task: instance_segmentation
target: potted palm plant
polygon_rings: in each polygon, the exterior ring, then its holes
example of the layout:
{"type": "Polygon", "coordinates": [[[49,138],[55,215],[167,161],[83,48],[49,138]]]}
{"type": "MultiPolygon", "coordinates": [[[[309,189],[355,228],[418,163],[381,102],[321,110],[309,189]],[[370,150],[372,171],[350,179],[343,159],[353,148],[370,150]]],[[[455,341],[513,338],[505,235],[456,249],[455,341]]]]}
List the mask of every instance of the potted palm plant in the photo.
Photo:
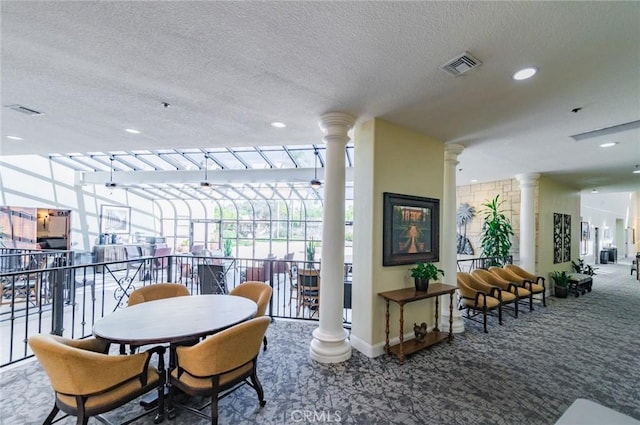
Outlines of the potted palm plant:
{"type": "Polygon", "coordinates": [[[481,236],[482,256],[490,258],[485,264],[486,267],[493,266],[503,266],[504,258],[508,257],[512,246],[511,238],[514,234],[510,220],[505,214],[501,207],[504,202],[499,200],[499,194],[492,200],[482,204],[484,219],[481,231],[481,236]]]}
{"type": "Polygon", "coordinates": [[[554,271],[550,273],[554,283],[554,295],[558,298],[567,298],[568,295],[569,277],[565,271],[559,272],[561,271],[554,271]]]}
{"type": "Polygon", "coordinates": [[[415,287],[416,291],[427,291],[429,284],[430,280],[437,280],[439,275],[444,276],[444,271],[438,268],[432,263],[426,263],[418,262],[414,268],[408,269],[411,271],[411,275],[414,279],[415,287]]]}

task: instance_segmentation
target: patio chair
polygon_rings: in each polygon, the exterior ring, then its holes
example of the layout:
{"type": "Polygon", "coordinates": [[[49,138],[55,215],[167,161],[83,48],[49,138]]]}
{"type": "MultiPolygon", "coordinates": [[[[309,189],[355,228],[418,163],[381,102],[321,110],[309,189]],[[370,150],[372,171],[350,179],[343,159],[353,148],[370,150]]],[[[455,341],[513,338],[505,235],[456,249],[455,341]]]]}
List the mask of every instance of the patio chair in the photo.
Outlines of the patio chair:
{"type": "MultiPolygon", "coordinates": [[[[158,409],[155,424],[163,420],[164,408],[163,392],[165,380],[164,357],[165,347],[155,347],[142,353],[124,356],[106,354],[109,344],[93,338],[81,340],[73,340],[54,335],[38,334],[30,337],[27,342],[44,369],[55,392],[55,405],[45,420],[44,425],[52,424],[59,410],[78,418],[76,423],[86,425],[90,417],[111,411],[152,390],[158,390],[158,409]],[[158,364],[157,368],[148,364],[153,353],[158,354],[158,364]]],[[[151,410],[141,414],[127,423],[153,412],[151,410]]]]}
{"type": "MultiPolygon", "coordinates": [[[[264,316],[273,291],[270,285],[263,282],[255,281],[247,281],[232,289],[229,293],[231,295],[241,296],[253,300],[257,305],[257,310],[256,317],[264,316]]],[[[263,341],[263,350],[267,350],[267,338],[265,334],[263,341]]]]}
{"type": "Polygon", "coordinates": [[[48,302],[49,298],[47,288],[43,288],[43,283],[46,278],[45,273],[49,273],[43,271],[47,265],[47,257],[37,258],[31,254],[23,274],[0,280],[0,306],[5,305],[12,305],[18,303],[31,303],[34,307],[40,302],[42,297],[44,302],[48,302]]]}
{"type": "Polygon", "coordinates": [[[139,271],[144,267],[144,261],[133,261],[142,257],[142,248],[138,246],[126,245],[124,247],[125,257],[127,261],[126,264],[126,273],[125,278],[128,279],[131,271],[135,272],[134,273],[134,278],[137,273],[138,277],[138,280],[143,280],[145,276],[143,272],[139,271]]]}
{"type": "Polygon", "coordinates": [[[317,313],[319,314],[319,307],[320,293],[319,289],[320,283],[320,271],[315,269],[298,269],[297,276],[297,316],[300,316],[300,311],[303,307],[307,307],[311,312],[310,317],[317,313]]]}
{"type": "Polygon", "coordinates": [[[171,420],[176,414],[174,406],[210,420],[212,424],[218,424],[218,400],[246,384],[255,389],[261,407],[265,405],[264,392],[257,375],[257,360],[263,338],[270,321],[269,317],[261,316],[239,324],[210,336],[192,347],[180,347],[176,348],[177,366],[169,373],[170,390],[167,402],[168,416],[171,420]],[[210,402],[199,409],[175,403],[174,398],[177,389],[191,396],[210,397],[210,402]],[[210,417],[201,411],[210,405],[210,417]]]}
{"type": "Polygon", "coordinates": [[[154,256],[153,266],[154,274],[154,279],[157,283],[159,271],[163,271],[163,277],[165,272],[166,274],[169,265],[170,257],[167,256],[172,253],[172,248],[166,247],[160,247],[155,249],[154,256]]]}

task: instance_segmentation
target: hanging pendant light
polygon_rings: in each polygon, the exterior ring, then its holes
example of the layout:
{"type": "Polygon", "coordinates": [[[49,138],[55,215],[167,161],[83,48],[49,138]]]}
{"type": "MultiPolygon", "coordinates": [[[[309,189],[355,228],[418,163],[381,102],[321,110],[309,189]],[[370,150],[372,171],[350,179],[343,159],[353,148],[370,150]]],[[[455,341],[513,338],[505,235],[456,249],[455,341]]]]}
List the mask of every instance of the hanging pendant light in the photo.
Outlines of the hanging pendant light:
{"type": "Polygon", "coordinates": [[[113,181],[113,165],[114,157],[113,154],[110,158],[110,176],[109,181],[105,183],[105,187],[113,189],[118,185],[113,181]]]}
{"type": "Polygon", "coordinates": [[[317,179],[317,164],[319,152],[318,152],[317,148],[314,148],[314,153],[315,157],[314,162],[314,177],[310,182],[311,188],[315,190],[319,190],[322,185],[321,181],[317,179]]]}
{"type": "Polygon", "coordinates": [[[204,165],[204,181],[200,181],[200,186],[203,188],[210,188],[211,184],[208,180],[208,156],[206,153],[204,156],[205,160],[204,165]]]}

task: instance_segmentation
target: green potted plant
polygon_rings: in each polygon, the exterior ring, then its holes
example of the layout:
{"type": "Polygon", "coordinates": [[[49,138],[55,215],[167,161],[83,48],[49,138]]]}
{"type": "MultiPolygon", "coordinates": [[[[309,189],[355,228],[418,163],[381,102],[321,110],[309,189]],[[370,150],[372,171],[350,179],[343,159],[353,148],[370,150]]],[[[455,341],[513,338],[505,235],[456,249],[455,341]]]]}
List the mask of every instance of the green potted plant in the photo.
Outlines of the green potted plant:
{"type": "Polygon", "coordinates": [[[306,260],[308,261],[307,266],[309,268],[313,268],[314,266],[313,262],[315,261],[315,254],[316,246],[315,242],[312,238],[308,243],[306,247],[306,260]]]}
{"type": "Polygon", "coordinates": [[[481,238],[482,256],[491,258],[485,264],[486,267],[493,266],[503,266],[501,258],[508,257],[512,246],[512,242],[510,238],[514,235],[513,229],[510,221],[501,208],[504,201],[499,201],[499,194],[496,197],[486,203],[481,205],[486,208],[481,211],[484,216],[484,219],[481,231],[481,238]]]}
{"type": "Polygon", "coordinates": [[[554,293],[557,298],[567,298],[568,295],[569,277],[565,271],[559,272],[561,271],[554,271],[550,273],[554,283],[554,293]]]}
{"type": "Polygon", "coordinates": [[[227,257],[231,257],[232,255],[232,243],[230,239],[226,239],[224,242],[224,256],[227,257]]]}
{"type": "Polygon", "coordinates": [[[416,291],[427,291],[429,284],[430,280],[437,280],[439,275],[444,276],[444,271],[438,268],[432,263],[426,263],[418,262],[415,267],[410,269],[411,275],[414,279],[415,287],[416,291]]]}

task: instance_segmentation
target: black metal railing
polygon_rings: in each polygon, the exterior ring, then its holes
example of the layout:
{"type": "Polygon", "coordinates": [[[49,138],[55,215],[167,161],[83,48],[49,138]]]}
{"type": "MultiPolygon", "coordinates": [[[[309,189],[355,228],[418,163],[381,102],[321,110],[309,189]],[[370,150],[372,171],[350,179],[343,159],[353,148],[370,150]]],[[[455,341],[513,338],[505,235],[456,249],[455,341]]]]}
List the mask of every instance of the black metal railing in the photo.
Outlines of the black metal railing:
{"type": "Polygon", "coordinates": [[[510,254],[509,256],[493,257],[481,257],[475,258],[461,259],[457,260],[457,265],[458,271],[470,273],[472,271],[476,269],[488,269],[489,267],[496,266],[501,267],[507,264],[513,264],[513,258],[510,254]]]}
{"type": "MultiPolygon", "coordinates": [[[[119,308],[126,307],[129,294],[139,287],[162,282],[184,283],[192,294],[209,293],[225,293],[245,281],[254,280],[267,282],[273,287],[273,293],[267,313],[273,317],[306,320],[318,320],[318,311],[302,305],[297,289],[297,271],[310,268],[320,269],[320,262],[293,261],[280,259],[224,258],[190,255],[147,256],[127,260],[73,265],[74,253],[65,251],[32,251],[26,252],[7,252],[0,256],[0,263],[8,267],[0,269],[0,325],[1,343],[0,368],[32,356],[27,343],[28,337],[37,333],[50,333],[76,338],[90,337],[95,321],[119,308]],[[32,266],[32,259],[36,259],[39,267],[32,266]]],[[[350,326],[351,302],[351,264],[345,264],[344,285],[344,326],[350,326]]]]}

